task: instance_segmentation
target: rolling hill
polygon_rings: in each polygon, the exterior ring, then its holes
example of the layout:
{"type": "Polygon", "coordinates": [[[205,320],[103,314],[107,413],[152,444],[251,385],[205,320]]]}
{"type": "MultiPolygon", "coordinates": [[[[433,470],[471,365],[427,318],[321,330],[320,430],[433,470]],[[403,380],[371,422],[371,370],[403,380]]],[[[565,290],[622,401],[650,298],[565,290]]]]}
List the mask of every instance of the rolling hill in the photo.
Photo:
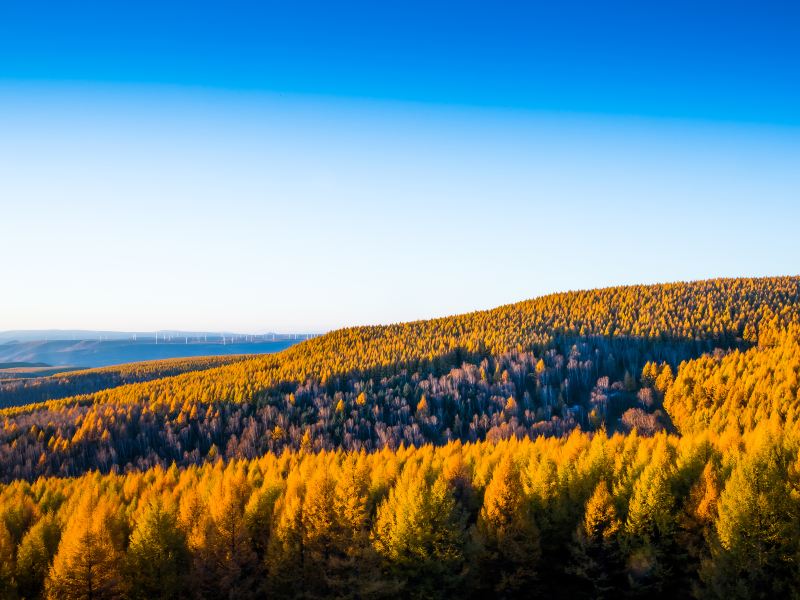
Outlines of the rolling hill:
{"type": "Polygon", "coordinates": [[[612,590],[631,597],[750,597],[753,591],[776,597],[795,597],[800,589],[795,557],[800,556],[800,388],[800,277],[775,277],[621,287],[556,294],[476,313],[410,323],[342,329],[267,355],[165,361],[57,375],[42,379],[42,387],[0,388],[4,403],[0,444],[0,583],[18,594],[58,597],[82,556],[96,556],[95,571],[109,578],[112,594],[148,595],[168,589],[173,597],[394,597],[400,593],[425,597],[602,597],[612,590]]]}
{"type": "MultiPolygon", "coordinates": [[[[65,339],[9,339],[0,343],[0,362],[36,362],[54,366],[92,368],[144,361],[216,355],[252,354],[278,352],[294,344],[297,340],[290,338],[264,339],[260,337],[251,341],[250,336],[240,336],[234,339],[205,341],[201,338],[192,339],[185,337],[156,342],[154,338],[142,338],[107,339],[104,333],[104,339],[87,338],[65,339]]],[[[37,334],[44,335],[46,331],[37,334]]]]}

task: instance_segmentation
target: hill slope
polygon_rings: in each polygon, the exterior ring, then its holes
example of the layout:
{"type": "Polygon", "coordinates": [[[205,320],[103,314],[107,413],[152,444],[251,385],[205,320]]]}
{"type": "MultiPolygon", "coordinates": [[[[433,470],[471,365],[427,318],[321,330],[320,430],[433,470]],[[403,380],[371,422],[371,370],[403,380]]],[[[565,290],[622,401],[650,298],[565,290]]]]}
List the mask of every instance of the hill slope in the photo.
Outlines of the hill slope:
{"type": "Polygon", "coordinates": [[[71,370],[67,372],[33,378],[17,378],[13,380],[0,380],[0,407],[29,404],[114,388],[124,384],[168,377],[181,373],[201,370],[246,359],[250,355],[217,355],[142,362],[90,369],[71,370]]]}
{"type": "Polygon", "coordinates": [[[0,589],[10,597],[88,597],[101,581],[104,597],[289,598],[296,597],[562,597],[701,598],[797,597],[800,587],[796,558],[800,553],[800,391],[800,279],[724,280],[567,293],[447,319],[339,331],[271,356],[248,357],[228,364],[177,362],[173,368],[202,368],[150,381],[119,385],[125,378],[166,374],[164,363],[97,371],[87,383],[108,381],[117,387],[60,400],[4,409],[0,443],[0,518],[0,589]]]}
{"type": "Polygon", "coordinates": [[[215,457],[252,457],[289,447],[372,449],[452,440],[473,441],[525,435],[560,435],[574,428],[653,431],[673,427],[661,404],[679,364],[715,349],[744,349],[800,320],[800,278],[785,278],[729,279],[665,285],[624,287],[559,294],[466,315],[396,325],[344,329],[302,343],[278,354],[255,357],[225,365],[56,401],[5,410],[0,452],[4,478],[57,474],[78,474],[89,468],[107,469],[202,462],[215,457]]]}

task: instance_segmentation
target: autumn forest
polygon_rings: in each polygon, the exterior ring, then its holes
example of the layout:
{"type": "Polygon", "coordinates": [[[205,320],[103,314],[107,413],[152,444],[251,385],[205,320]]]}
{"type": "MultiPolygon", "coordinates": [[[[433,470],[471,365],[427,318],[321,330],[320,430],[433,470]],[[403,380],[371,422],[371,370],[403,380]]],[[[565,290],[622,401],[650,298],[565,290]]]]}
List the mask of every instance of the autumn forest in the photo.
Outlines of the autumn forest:
{"type": "Polygon", "coordinates": [[[157,361],[0,382],[0,599],[208,598],[622,598],[800,598],[800,276],[620,287],[555,294],[490,310],[424,321],[342,329],[297,344],[279,353],[157,361]]]}

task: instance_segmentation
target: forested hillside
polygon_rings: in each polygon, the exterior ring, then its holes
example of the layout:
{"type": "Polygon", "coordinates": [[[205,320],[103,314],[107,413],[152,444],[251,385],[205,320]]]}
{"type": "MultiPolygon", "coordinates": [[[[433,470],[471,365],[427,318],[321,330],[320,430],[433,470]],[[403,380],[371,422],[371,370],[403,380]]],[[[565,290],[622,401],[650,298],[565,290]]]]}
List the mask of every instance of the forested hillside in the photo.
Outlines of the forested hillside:
{"type": "Polygon", "coordinates": [[[304,342],[278,354],[257,356],[221,366],[63,399],[0,411],[5,423],[0,435],[3,479],[49,475],[77,475],[88,469],[107,470],[202,463],[210,458],[251,458],[307,443],[314,449],[373,449],[431,442],[494,440],[527,435],[562,435],[575,427],[652,433],[673,426],[661,403],[679,364],[708,352],[747,348],[800,321],[800,280],[794,278],[720,280],[655,286],[638,286],[560,294],[467,315],[388,326],[344,329],[304,342]]]}
{"type": "Polygon", "coordinates": [[[246,359],[248,355],[227,355],[225,356],[210,356],[139,362],[109,367],[75,370],[46,377],[0,381],[0,407],[29,404],[94,392],[115,387],[129,383],[147,381],[171,376],[190,371],[198,371],[246,359]]]}
{"type": "Polygon", "coordinates": [[[84,394],[29,404],[22,395],[0,414],[0,515],[0,587],[12,597],[86,598],[86,566],[91,563],[93,597],[375,597],[530,596],[794,597],[800,594],[800,480],[800,277],[720,280],[563,293],[467,315],[397,325],[349,328],[309,340],[278,354],[189,364],[132,366],[119,370],[67,374],[84,394]]]}
{"type": "Polygon", "coordinates": [[[665,405],[681,433],[698,432],[708,430],[718,433],[748,431],[759,423],[773,421],[793,430],[797,429],[800,416],[800,327],[793,325],[786,330],[761,340],[759,346],[745,351],[734,351],[726,354],[718,352],[681,364],[675,382],[667,391],[665,405]]]}

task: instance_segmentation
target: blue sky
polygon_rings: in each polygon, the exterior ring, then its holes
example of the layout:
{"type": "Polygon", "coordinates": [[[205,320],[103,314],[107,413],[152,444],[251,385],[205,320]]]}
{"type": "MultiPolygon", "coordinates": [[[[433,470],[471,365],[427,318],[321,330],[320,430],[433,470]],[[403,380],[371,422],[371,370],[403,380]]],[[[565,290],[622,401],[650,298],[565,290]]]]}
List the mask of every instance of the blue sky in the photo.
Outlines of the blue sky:
{"type": "Polygon", "coordinates": [[[799,272],[800,186],[800,13],[791,3],[548,3],[549,8],[502,2],[422,3],[64,3],[10,1],[0,5],[0,252],[3,259],[0,328],[322,330],[348,324],[390,322],[484,308],[553,291],[624,283],[799,272]]]}

